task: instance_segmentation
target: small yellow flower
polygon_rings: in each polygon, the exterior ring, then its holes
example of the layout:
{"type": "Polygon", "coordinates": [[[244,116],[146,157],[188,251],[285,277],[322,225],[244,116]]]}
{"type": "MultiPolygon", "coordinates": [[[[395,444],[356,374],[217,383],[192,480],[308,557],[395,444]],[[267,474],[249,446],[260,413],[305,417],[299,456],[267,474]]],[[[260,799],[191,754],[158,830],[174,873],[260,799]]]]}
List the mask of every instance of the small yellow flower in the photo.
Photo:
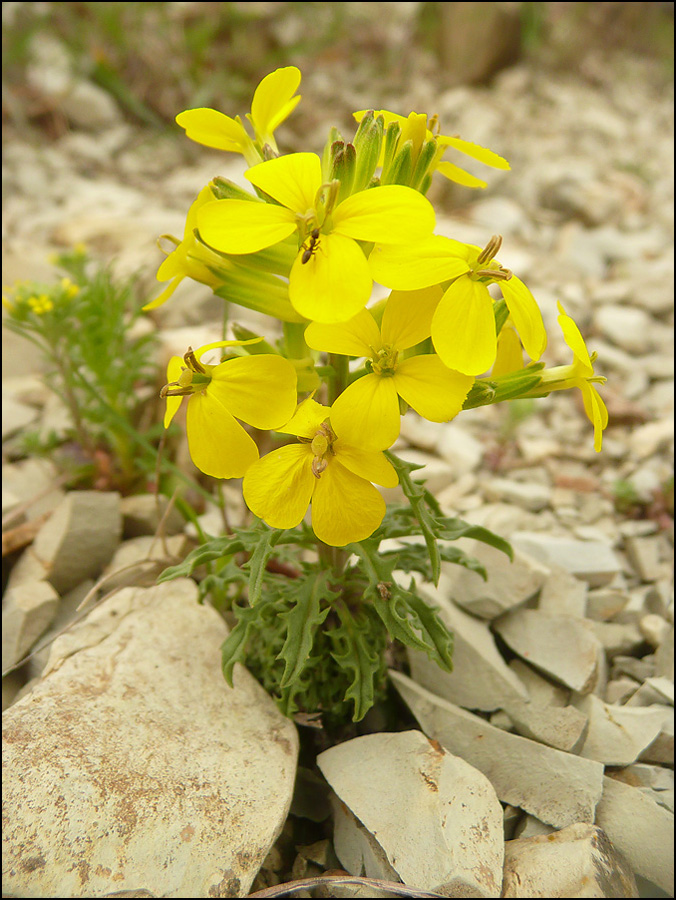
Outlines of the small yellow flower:
{"type": "Polygon", "coordinates": [[[202,472],[217,478],[240,478],[259,455],[256,444],[236,419],[260,429],[276,429],[290,419],[296,406],[296,372],[289,361],[275,354],[262,354],[233,358],[216,365],[203,364],[200,357],[210,349],[256,343],[252,341],[222,341],[206,345],[195,351],[189,349],[183,358],[172,356],[167,369],[168,383],[160,394],[168,402],[163,425],[167,428],[179,408],[183,396],[189,396],[187,411],[187,431],[189,450],[194,463],[202,472]]]}
{"type": "Polygon", "coordinates": [[[35,298],[35,296],[28,298],[27,302],[32,311],[37,315],[43,315],[53,310],[54,308],[54,303],[46,294],[42,294],[35,298]]]}
{"type": "Polygon", "coordinates": [[[68,277],[61,278],[61,286],[67,298],[69,299],[73,298],[79,294],[80,290],[79,286],[73,283],[68,277]]]}
{"type": "Polygon", "coordinates": [[[245,129],[239,116],[232,118],[212,109],[200,108],[185,111],[176,116],[176,121],[186,132],[187,137],[203,145],[227,151],[241,153],[251,166],[263,160],[263,148],[267,144],[276,155],[278,151],[273,132],[291,113],[301,99],[300,95],[294,96],[301,79],[301,73],[295,66],[278,69],[263,78],[254,93],[250,114],[246,115],[254,129],[255,143],[245,129]]]}
{"type": "Polygon", "coordinates": [[[607,378],[594,374],[593,364],[597,357],[596,352],[590,355],[578,327],[572,318],[567,315],[560,301],[558,307],[560,313],[558,320],[566,343],[573,353],[574,360],[572,364],[545,369],[541,374],[541,384],[525,396],[541,396],[550,392],[576,387],[580,389],[586,414],[594,428],[594,447],[597,453],[602,449],[602,434],[608,423],[608,411],[602,399],[594,386],[595,383],[604,384],[607,378]]]}
{"type": "Polygon", "coordinates": [[[512,321],[530,358],[538,361],[546,346],[546,334],[538,306],[529,289],[515,276],[495,259],[502,239],[494,236],[485,248],[464,244],[442,236],[434,236],[425,241],[405,247],[376,246],[368,259],[374,279],[388,287],[398,290],[410,290],[450,281],[434,315],[431,334],[435,349],[447,367],[469,375],[479,375],[489,370],[495,361],[497,350],[497,340],[492,297],[488,290],[489,283],[498,283],[510,313],[512,321]]]}
{"type": "Polygon", "coordinates": [[[392,488],[398,484],[397,473],[382,453],[367,450],[338,436],[328,418],[332,410],[308,399],[300,404],[295,415],[280,431],[298,436],[300,443],[283,446],[252,464],[245,474],[243,485],[244,499],[252,512],[272,527],[282,529],[292,528],[299,525],[312,501],[312,527],[317,537],[328,545],[340,547],[368,538],[381,523],[386,510],[385,501],[372,482],[392,488]]]}
{"type": "Polygon", "coordinates": [[[436,354],[423,354],[405,357],[404,351],[429,338],[433,315],[442,295],[441,289],[437,286],[411,292],[392,292],[385,306],[380,329],[369,310],[363,310],[348,322],[335,325],[310,324],[305,333],[306,344],[314,349],[351,356],[366,358],[368,373],[354,381],[335,401],[331,410],[332,427],[346,440],[372,450],[382,450],[391,446],[398,437],[400,429],[400,412],[399,397],[423,417],[436,422],[449,421],[459,412],[473,382],[473,378],[447,368],[436,354]]]}
{"type": "Polygon", "coordinates": [[[368,264],[358,241],[379,242],[400,245],[421,240],[433,232],[435,220],[433,207],[419,192],[405,186],[391,185],[360,191],[335,204],[339,182],[323,184],[320,158],[313,153],[294,153],[261,163],[244,173],[252,184],[275,200],[277,204],[232,199],[216,200],[198,211],[197,223],[201,236],[210,246],[229,254],[250,254],[276,244],[298,231],[301,244],[289,277],[289,297],[295,310],[307,319],[327,323],[346,321],[362,309],[370,297],[373,283],[368,264]]]}
{"type": "MultiPolygon", "coordinates": [[[[435,142],[437,149],[428,167],[428,171],[436,170],[445,177],[454,182],[470,188],[486,188],[486,183],[448,161],[441,159],[447,148],[451,148],[490,167],[505,170],[511,169],[509,163],[493,151],[455,136],[449,136],[438,134],[439,124],[436,116],[428,118],[426,114],[412,112],[406,117],[384,110],[374,112],[375,116],[383,115],[385,129],[392,122],[398,122],[401,128],[401,135],[399,139],[399,146],[410,140],[412,144],[412,161],[415,166],[422,144],[430,139],[435,142]]],[[[353,114],[358,123],[368,111],[363,110],[353,114]]]]}

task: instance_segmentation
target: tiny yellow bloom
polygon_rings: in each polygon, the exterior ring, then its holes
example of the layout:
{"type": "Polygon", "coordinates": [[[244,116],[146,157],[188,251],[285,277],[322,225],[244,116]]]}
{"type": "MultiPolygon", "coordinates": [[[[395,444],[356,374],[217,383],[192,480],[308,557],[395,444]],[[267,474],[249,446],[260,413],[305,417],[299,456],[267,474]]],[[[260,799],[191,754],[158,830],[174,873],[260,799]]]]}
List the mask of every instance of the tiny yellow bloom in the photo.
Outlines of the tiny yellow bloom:
{"type": "Polygon", "coordinates": [[[32,311],[37,315],[43,315],[53,310],[54,308],[54,303],[46,294],[42,294],[37,297],[33,296],[28,298],[27,302],[32,311]]]}
{"type": "Polygon", "coordinates": [[[228,254],[250,254],[278,243],[298,231],[300,246],[289,276],[289,297],[295,310],[307,319],[327,323],[346,321],[362,309],[370,297],[373,283],[368,264],[358,241],[379,242],[400,245],[425,239],[434,230],[435,217],[433,207],[419,192],[400,185],[388,185],[358,192],[335,204],[339,182],[323,184],[320,158],[313,153],[295,153],[264,162],[248,170],[245,177],[256,187],[271,197],[280,205],[232,199],[217,200],[198,210],[197,223],[201,236],[211,246],[228,254]]]}
{"type": "Polygon", "coordinates": [[[567,315],[560,301],[558,307],[560,313],[558,320],[566,343],[573,353],[574,360],[572,364],[545,369],[541,374],[541,384],[529,393],[530,396],[539,396],[554,391],[576,387],[580,389],[586,414],[594,427],[594,447],[597,453],[602,449],[602,440],[603,432],[608,423],[608,411],[602,399],[594,386],[595,383],[604,384],[607,378],[594,374],[593,364],[597,357],[596,353],[590,355],[578,327],[572,318],[567,315]]]}
{"type": "MultiPolygon", "coordinates": [[[[408,141],[412,141],[412,156],[414,166],[424,142],[428,140],[434,140],[437,146],[437,151],[428,167],[429,171],[435,170],[453,182],[472,188],[486,188],[486,183],[448,161],[442,160],[442,156],[449,147],[490,167],[505,170],[511,169],[509,163],[493,151],[455,136],[449,136],[438,134],[439,124],[436,115],[428,118],[426,114],[412,112],[406,117],[385,110],[375,111],[375,116],[383,115],[385,129],[392,122],[398,122],[401,128],[400,145],[408,141]]],[[[353,114],[358,123],[368,111],[362,110],[353,114]]]]}
{"type": "Polygon", "coordinates": [[[61,286],[66,295],[67,298],[73,298],[79,294],[80,290],[79,286],[73,283],[68,277],[61,278],[61,286]]]}
{"type": "Polygon", "coordinates": [[[388,487],[395,487],[399,481],[396,472],[382,452],[369,451],[338,436],[328,419],[332,410],[309,398],[300,404],[295,415],[280,431],[298,436],[299,443],[281,447],[258,460],[247,470],[243,484],[244,499],[252,512],[272,527],[282,529],[292,528],[299,525],[312,501],[312,527],[317,537],[326,544],[339,547],[366,539],[375,531],[382,521],[386,510],[385,501],[372,482],[388,487]]]}
{"type": "Polygon", "coordinates": [[[546,334],[540,311],[530,291],[520,280],[494,258],[502,239],[494,236],[485,249],[436,235],[418,244],[404,247],[375,246],[369,258],[371,273],[376,281],[396,290],[410,290],[450,281],[434,315],[431,334],[435,349],[447,367],[469,375],[479,375],[489,370],[495,361],[497,345],[493,300],[487,288],[490,283],[498,283],[514,325],[530,358],[537,361],[546,347],[546,334]]]}
{"type": "Polygon", "coordinates": [[[246,117],[254,127],[255,143],[251,138],[244,127],[239,116],[232,118],[212,109],[200,108],[185,111],[176,116],[176,121],[186,132],[187,137],[203,145],[227,151],[241,153],[251,166],[263,160],[262,150],[266,143],[276,154],[278,150],[273,131],[291,114],[302,97],[295,95],[301,80],[301,73],[295,66],[277,69],[262,79],[254,94],[250,113],[246,117]]]}
{"type": "Polygon", "coordinates": [[[392,292],[385,306],[380,329],[369,310],[363,310],[347,322],[334,325],[311,324],[305,331],[306,344],[314,349],[357,357],[366,357],[368,373],[350,384],[334,402],[331,411],[331,422],[337,433],[350,442],[371,450],[382,450],[391,446],[398,437],[400,429],[399,397],[423,417],[433,421],[442,422],[451,420],[460,410],[474,379],[446,367],[436,354],[423,354],[405,357],[403,352],[429,338],[434,313],[443,293],[437,285],[429,288],[408,292],[392,292]]]}
{"type": "Polygon", "coordinates": [[[289,360],[274,354],[260,354],[229,359],[217,365],[201,363],[201,356],[211,349],[255,343],[258,339],[251,341],[223,341],[205,345],[195,352],[190,348],[183,358],[174,357],[169,361],[167,373],[168,381],[160,395],[168,401],[163,425],[167,428],[179,408],[183,396],[189,396],[187,411],[187,432],[190,455],[196,467],[206,474],[218,478],[239,478],[259,456],[256,444],[236,419],[260,429],[276,429],[290,419],[296,406],[296,372],[289,360]]]}

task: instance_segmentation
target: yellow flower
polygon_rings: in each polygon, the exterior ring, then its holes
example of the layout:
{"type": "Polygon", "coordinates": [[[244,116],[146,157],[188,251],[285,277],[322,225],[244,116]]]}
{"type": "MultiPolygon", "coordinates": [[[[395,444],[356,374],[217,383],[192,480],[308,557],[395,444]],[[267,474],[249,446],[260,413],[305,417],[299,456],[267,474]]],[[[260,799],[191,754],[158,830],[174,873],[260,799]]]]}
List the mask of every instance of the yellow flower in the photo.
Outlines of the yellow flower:
{"type": "Polygon", "coordinates": [[[474,378],[448,369],[435,353],[403,357],[405,351],[428,338],[434,311],[442,295],[441,289],[436,286],[412,292],[392,292],[385,306],[380,329],[369,310],[363,310],[348,322],[335,325],[310,324],[305,333],[306,344],[314,349],[333,353],[366,358],[369,373],[353,382],[335,401],[331,410],[331,424],[343,438],[370,450],[382,450],[391,446],[399,435],[400,427],[399,397],[423,417],[432,421],[443,422],[451,419],[460,411],[474,378]]]}
{"type": "Polygon", "coordinates": [[[217,478],[239,478],[259,456],[257,445],[236,419],[260,429],[276,429],[291,418],[297,402],[295,369],[288,360],[273,353],[231,358],[215,366],[201,363],[201,356],[210,349],[255,343],[258,339],[251,341],[224,341],[208,344],[195,351],[190,348],[183,358],[172,356],[167,369],[168,383],[160,394],[168,401],[163,425],[167,428],[179,408],[183,396],[189,396],[187,411],[187,432],[190,454],[194,463],[202,472],[217,478]]]}
{"type": "Polygon", "coordinates": [[[257,87],[252,100],[251,113],[246,115],[253,127],[255,138],[255,143],[245,129],[239,116],[231,118],[213,109],[199,108],[185,111],[176,116],[176,121],[186,132],[187,137],[203,145],[222,150],[241,153],[251,166],[263,160],[263,147],[267,144],[274,152],[278,152],[273,132],[290,114],[301,99],[300,95],[294,95],[300,83],[301,73],[295,66],[277,69],[265,77],[257,87]]]}
{"type": "Polygon", "coordinates": [[[66,295],[67,299],[71,299],[78,295],[81,289],[68,278],[65,277],[61,279],[61,286],[66,295]]]}
{"type": "Polygon", "coordinates": [[[594,374],[593,364],[597,357],[596,352],[590,355],[578,327],[572,318],[567,315],[560,301],[558,307],[560,313],[558,320],[566,343],[573,352],[574,359],[572,364],[545,369],[541,374],[541,384],[525,396],[541,396],[550,392],[575,387],[580,389],[586,414],[594,427],[594,448],[598,453],[602,448],[603,431],[608,425],[608,414],[606,406],[595,388],[594,383],[604,384],[607,378],[594,374]]]}
{"type": "Polygon", "coordinates": [[[469,375],[479,375],[489,370],[495,361],[497,348],[493,300],[488,290],[489,283],[497,282],[509,310],[512,321],[530,358],[538,360],[546,347],[546,334],[538,306],[530,291],[520,280],[494,258],[501,244],[501,238],[493,237],[485,249],[440,236],[434,236],[425,241],[404,247],[376,246],[368,259],[375,280],[395,290],[410,290],[450,281],[433,317],[431,334],[435,349],[447,367],[469,375]]]}
{"type": "Polygon", "coordinates": [[[27,302],[33,312],[37,315],[42,315],[53,310],[54,308],[54,303],[46,294],[42,294],[37,297],[29,297],[27,302]]]}
{"type": "Polygon", "coordinates": [[[317,537],[326,544],[339,547],[363,540],[370,536],[382,522],[386,509],[385,501],[372,482],[388,487],[396,486],[398,478],[394,469],[382,453],[367,450],[338,436],[327,419],[332,410],[308,399],[299,405],[297,412],[281,431],[298,436],[300,443],[283,446],[257,461],[247,470],[243,484],[244,499],[252,512],[272,527],[282,529],[292,528],[299,525],[312,501],[312,527],[317,537]]]}
{"type": "MultiPolygon", "coordinates": [[[[436,149],[427,168],[429,172],[435,170],[450,180],[470,188],[486,188],[486,183],[448,161],[442,160],[442,156],[449,147],[490,167],[505,170],[511,169],[509,163],[493,151],[457,137],[438,134],[439,123],[436,116],[428,118],[426,114],[412,112],[406,117],[384,110],[374,112],[375,116],[383,115],[386,130],[390,122],[398,122],[401,128],[401,135],[398,142],[399,147],[410,140],[412,144],[412,162],[415,167],[424,141],[435,141],[436,149]]],[[[367,111],[363,110],[353,114],[356,120],[360,122],[367,111]]],[[[380,165],[384,161],[381,155],[380,165]]]]}
{"type": "Polygon", "coordinates": [[[324,323],[345,322],[364,307],[371,294],[372,279],[366,259],[358,241],[379,242],[400,245],[425,238],[433,231],[435,219],[433,207],[420,193],[404,186],[392,185],[357,192],[336,205],[339,181],[323,184],[320,158],[313,153],[295,153],[264,162],[248,170],[246,176],[251,183],[280,204],[250,202],[246,200],[226,199],[207,204],[198,213],[197,222],[201,236],[211,246],[228,254],[250,254],[278,243],[298,231],[301,243],[289,277],[289,297],[295,310],[306,318],[324,323]]]}

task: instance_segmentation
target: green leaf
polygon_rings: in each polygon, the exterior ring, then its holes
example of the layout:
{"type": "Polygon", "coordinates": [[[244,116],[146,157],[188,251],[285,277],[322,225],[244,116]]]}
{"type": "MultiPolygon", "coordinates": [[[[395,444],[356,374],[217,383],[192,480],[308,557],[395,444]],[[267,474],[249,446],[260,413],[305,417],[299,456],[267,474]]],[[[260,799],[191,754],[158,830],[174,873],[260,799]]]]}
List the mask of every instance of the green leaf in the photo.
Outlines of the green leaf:
{"type": "Polygon", "coordinates": [[[309,663],[316,629],[322,624],[331,608],[330,603],[340,594],[328,586],[329,571],[324,571],[319,573],[313,572],[306,577],[293,580],[294,594],[294,603],[289,610],[281,614],[281,618],[285,620],[287,628],[285,642],[277,658],[285,661],[285,669],[279,684],[282,690],[298,680],[309,663]],[[325,601],[327,605],[321,610],[321,601],[325,601]]]}
{"type": "Polygon", "coordinates": [[[274,548],[282,536],[284,532],[275,529],[271,529],[263,523],[259,523],[263,526],[263,531],[249,560],[242,566],[250,572],[249,585],[249,601],[253,607],[260,600],[267,562],[273,554],[274,548]]]}
{"type": "Polygon", "coordinates": [[[513,551],[511,545],[505,540],[484,527],[469,524],[458,518],[445,517],[437,520],[437,536],[443,540],[454,541],[461,537],[473,538],[487,544],[504,553],[513,561],[513,551]]]}
{"type": "Polygon", "coordinates": [[[353,721],[360,721],[374,704],[374,681],[381,668],[381,657],[378,649],[374,648],[366,610],[353,616],[344,603],[335,606],[341,625],[331,630],[330,636],[335,648],[332,652],[333,658],[343,669],[352,673],[352,680],[345,694],[345,700],[354,703],[353,721]]]}
{"type": "Polygon", "coordinates": [[[453,647],[453,635],[439,617],[436,608],[429,605],[415,590],[415,585],[412,581],[411,588],[407,593],[407,601],[411,609],[415,612],[421,631],[426,638],[427,646],[430,641],[435,651],[427,650],[428,656],[442,668],[449,672],[453,669],[452,659],[453,647]]]}
{"type": "Polygon", "coordinates": [[[236,663],[244,661],[246,646],[251,632],[257,625],[262,612],[260,604],[258,608],[246,607],[235,607],[235,611],[238,621],[222,645],[221,649],[222,669],[224,677],[229,686],[233,687],[232,673],[236,663]]]}

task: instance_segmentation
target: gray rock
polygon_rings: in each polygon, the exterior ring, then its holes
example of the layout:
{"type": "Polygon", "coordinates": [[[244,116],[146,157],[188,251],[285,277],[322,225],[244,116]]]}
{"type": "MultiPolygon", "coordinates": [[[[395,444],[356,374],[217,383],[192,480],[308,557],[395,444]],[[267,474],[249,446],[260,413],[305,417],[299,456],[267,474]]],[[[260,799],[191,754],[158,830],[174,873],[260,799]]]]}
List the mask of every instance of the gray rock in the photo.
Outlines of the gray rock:
{"type": "Polygon", "coordinates": [[[674,680],[663,676],[654,677],[646,679],[642,685],[634,692],[627,702],[627,706],[649,706],[653,704],[662,704],[674,707],[674,680]]]}
{"type": "Polygon", "coordinates": [[[648,352],[651,348],[650,334],[652,329],[653,321],[651,316],[641,308],[608,304],[599,309],[594,318],[594,325],[607,339],[628,353],[639,354],[648,352]]]}
{"type": "Polygon", "coordinates": [[[599,673],[599,654],[600,644],[591,629],[591,623],[569,616],[559,616],[537,610],[519,609],[505,615],[494,621],[493,628],[514,652],[545,673],[580,693],[588,693],[595,688],[599,673]]]}
{"type": "Polygon", "coordinates": [[[538,602],[538,609],[544,612],[561,615],[561,614],[580,617],[584,617],[586,612],[588,588],[586,583],[580,580],[563,568],[553,565],[548,567],[550,572],[542,587],[538,602]]]}
{"type": "Polygon", "coordinates": [[[612,618],[623,610],[627,605],[629,601],[629,597],[625,591],[615,588],[602,588],[587,592],[586,617],[595,621],[605,621],[612,618]]]}
{"type": "Polygon", "coordinates": [[[37,409],[20,402],[3,391],[2,408],[2,423],[1,434],[3,442],[10,437],[26,428],[38,419],[39,413],[37,409]]]}
{"type": "Polygon", "coordinates": [[[624,677],[609,681],[606,687],[604,698],[605,702],[612,705],[620,705],[625,703],[636,692],[639,687],[639,683],[630,678],[624,677]]]}
{"type": "Polygon", "coordinates": [[[624,856],[635,873],[653,882],[673,897],[674,887],[674,816],[638,788],[629,786],[609,777],[603,777],[603,795],[597,807],[595,824],[602,828],[617,851],[624,856]]]}
{"type": "Polygon", "coordinates": [[[160,521],[164,519],[163,526],[164,532],[169,535],[180,533],[186,524],[184,518],[174,506],[166,518],[165,516],[169,501],[165,496],[152,494],[140,494],[122,498],[120,506],[123,523],[123,535],[125,539],[146,535],[154,535],[159,527],[160,521]]]}
{"type": "MultiPolygon", "coordinates": [[[[503,813],[495,791],[486,777],[462,759],[454,756],[419,732],[411,731],[396,734],[381,733],[362,736],[333,747],[318,756],[317,763],[332,788],[381,848],[390,867],[404,883],[454,896],[499,896],[502,877],[503,849],[503,813]]],[[[343,828],[335,849],[343,865],[353,874],[361,874],[363,865],[369,876],[368,859],[361,851],[362,835],[358,829],[352,838],[343,819],[343,828]]],[[[384,864],[381,860],[376,877],[381,877],[384,864]]]]}
{"type": "Polygon", "coordinates": [[[589,621],[589,625],[591,630],[603,647],[609,660],[618,655],[631,654],[638,651],[645,643],[643,636],[636,625],[632,623],[589,621]]]}
{"type": "Polygon", "coordinates": [[[59,604],[59,596],[50,584],[45,580],[28,581],[7,590],[3,598],[2,621],[2,669],[7,669],[23,658],[38,639],[47,629],[56,616],[59,604]]]}
{"type": "Polygon", "coordinates": [[[645,582],[656,581],[660,576],[660,543],[659,538],[652,536],[645,537],[631,536],[625,538],[624,546],[627,557],[641,580],[645,582]]]}
{"type": "Polygon", "coordinates": [[[64,490],[56,486],[58,475],[57,467],[47,459],[39,458],[30,458],[2,466],[3,494],[6,488],[15,496],[18,505],[25,506],[25,519],[31,520],[55,509],[64,497],[64,490]]]}
{"type": "Polygon", "coordinates": [[[531,482],[524,482],[503,478],[493,478],[484,484],[484,493],[489,501],[500,501],[514,504],[530,511],[537,512],[548,507],[551,503],[551,488],[547,485],[531,482]]]}
{"type": "Polygon", "coordinates": [[[429,584],[419,585],[419,591],[429,604],[438,607],[440,618],[454,635],[454,667],[451,673],[443,671],[421,651],[409,651],[413,678],[420,684],[453,703],[472,709],[491,711],[514,699],[528,700],[528,694],[517,675],[509,669],[497,648],[493,637],[486,623],[467,614],[447,598],[449,589],[443,574],[438,589],[429,584]]]}
{"type": "Polygon", "coordinates": [[[112,556],[119,541],[121,533],[120,495],[116,492],[78,491],[69,493],[38,533],[33,544],[33,553],[46,568],[47,578],[59,593],[65,593],[87,578],[96,577],[112,556]]]}
{"type": "Polygon", "coordinates": [[[150,885],[158,897],[244,896],[286,818],[292,794],[298,746],[296,732],[249,673],[238,667],[233,690],[222,680],[219,649],[228,629],[215,610],[198,604],[195,582],[182,579],[150,589],[126,589],[108,600],[54,644],[46,674],[26,696],[3,715],[4,891],[21,896],[93,896],[150,885]]]}
{"type": "Polygon", "coordinates": [[[524,837],[506,842],[503,897],[539,897],[566,898],[599,897],[603,898],[624,897],[637,898],[639,894],[632,870],[613,846],[602,829],[589,824],[575,823],[554,833],[524,837]]]}
{"type": "Polygon", "coordinates": [[[626,766],[636,761],[644,750],[652,743],[662,730],[664,722],[664,707],[645,707],[612,706],[604,702],[598,697],[591,695],[584,697],[578,697],[575,701],[575,705],[589,720],[589,726],[584,743],[579,752],[582,757],[593,759],[610,766],[626,766]]]}
{"type": "Polygon", "coordinates": [[[660,647],[669,637],[673,629],[669,622],[657,614],[652,613],[643,617],[639,622],[639,629],[641,634],[650,645],[654,648],[660,647]]]}
{"type": "Polygon", "coordinates": [[[476,470],[481,463],[485,449],[482,443],[470,434],[468,430],[454,423],[445,424],[437,445],[437,451],[441,457],[449,463],[454,473],[458,476],[476,470]]]}
{"type": "Polygon", "coordinates": [[[400,673],[390,671],[390,678],[428,736],[437,740],[450,752],[459,756],[484,773],[491,782],[502,802],[518,806],[546,823],[558,828],[577,822],[592,822],[596,805],[601,795],[603,768],[600,763],[575,756],[495,728],[482,719],[434,695],[400,673]]]}
{"type": "Polygon", "coordinates": [[[454,602],[475,616],[485,619],[491,619],[526,602],[536,594],[549,575],[549,569],[525,553],[515,551],[513,562],[503,553],[480,541],[461,539],[454,544],[470,556],[476,558],[485,567],[488,577],[487,582],[476,572],[451,563],[442,563],[442,569],[448,579],[448,591],[454,602]]]}
{"type": "Polygon", "coordinates": [[[545,533],[520,531],[513,534],[511,540],[513,545],[537,558],[546,565],[556,565],[563,568],[588,584],[592,588],[606,586],[621,570],[621,564],[609,545],[596,541],[578,541],[551,536],[545,533]]]}

